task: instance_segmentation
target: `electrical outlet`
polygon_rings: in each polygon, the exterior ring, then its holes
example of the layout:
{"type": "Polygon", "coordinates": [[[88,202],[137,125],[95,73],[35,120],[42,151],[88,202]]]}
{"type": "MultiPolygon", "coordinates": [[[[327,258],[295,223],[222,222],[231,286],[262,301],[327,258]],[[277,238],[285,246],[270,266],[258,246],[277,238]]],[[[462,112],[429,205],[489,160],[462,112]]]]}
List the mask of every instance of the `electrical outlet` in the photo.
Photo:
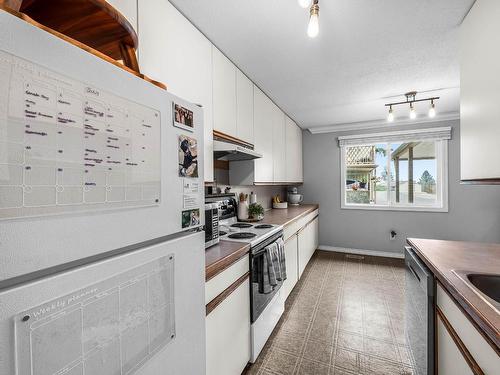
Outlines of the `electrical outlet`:
{"type": "Polygon", "coordinates": [[[397,233],[393,230],[391,230],[390,233],[390,240],[395,240],[397,235],[397,233]]]}

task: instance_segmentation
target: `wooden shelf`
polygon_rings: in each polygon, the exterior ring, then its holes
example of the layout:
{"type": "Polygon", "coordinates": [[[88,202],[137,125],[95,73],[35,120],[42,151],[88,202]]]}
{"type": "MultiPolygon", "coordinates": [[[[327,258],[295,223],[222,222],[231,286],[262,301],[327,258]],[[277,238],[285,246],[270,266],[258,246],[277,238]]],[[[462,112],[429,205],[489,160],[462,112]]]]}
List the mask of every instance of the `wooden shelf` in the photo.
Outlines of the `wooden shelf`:
{"type": "Polygon", "coordinates": [[[22,19],[27,22],[68,42],[161,88],[168,89],[163,83],[153,80],[140,73],[135,52],[138,44],[137,33],[123,15],[104,0],[53,0],[49,1],[39,0],[0,0],[0,8],[22,19]]]}

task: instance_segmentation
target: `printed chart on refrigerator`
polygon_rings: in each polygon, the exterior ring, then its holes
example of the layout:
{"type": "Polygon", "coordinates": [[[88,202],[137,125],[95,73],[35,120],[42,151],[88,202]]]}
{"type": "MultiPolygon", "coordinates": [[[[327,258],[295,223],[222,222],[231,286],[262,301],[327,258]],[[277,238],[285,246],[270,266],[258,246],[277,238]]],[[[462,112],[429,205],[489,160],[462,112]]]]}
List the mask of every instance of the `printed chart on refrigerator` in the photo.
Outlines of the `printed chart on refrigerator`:
{"type": "Polygon", "coordinates": [[[145,206],[159,204],[161,196],[161,117],[158,111],[123,98],[82,82],[61,75],[0,50],[0,86],[11,88],[0,92],[0,218],[7,218],[137,206],[145,206]]]}

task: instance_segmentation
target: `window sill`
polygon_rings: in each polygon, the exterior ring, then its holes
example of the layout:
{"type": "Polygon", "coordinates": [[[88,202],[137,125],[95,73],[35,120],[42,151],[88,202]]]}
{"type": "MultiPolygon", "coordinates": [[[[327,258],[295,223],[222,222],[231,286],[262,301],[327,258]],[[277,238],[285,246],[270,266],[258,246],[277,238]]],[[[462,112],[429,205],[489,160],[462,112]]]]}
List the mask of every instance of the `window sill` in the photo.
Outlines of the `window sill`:
{"type": "Polygon", "coordinates": [[[363,210],[386,211],[392,211],[415,212],[432,212],[445,213],[449,212],[448,207],[437,207],[415,206],[392,206],[372,205],[358,204],[360,205],[352,204],[342,204],[340,209],[353,210],[363,210]]]}

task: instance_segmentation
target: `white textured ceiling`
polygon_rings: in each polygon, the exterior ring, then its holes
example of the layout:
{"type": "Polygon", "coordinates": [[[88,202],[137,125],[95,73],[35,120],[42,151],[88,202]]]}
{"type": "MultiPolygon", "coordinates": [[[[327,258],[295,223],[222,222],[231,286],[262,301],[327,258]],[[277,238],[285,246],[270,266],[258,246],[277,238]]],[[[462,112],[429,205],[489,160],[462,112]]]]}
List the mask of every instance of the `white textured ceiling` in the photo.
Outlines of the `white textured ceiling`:
{"type": "MultiPolygon", "coordinates": [[[[320,0],[320,35],[315,39],[310,39],[306,34],[308,11],[299,7],[296,0],[170,0],[174,5],[286,112],[304,128],[371,122],[384,119],[387,113],[383,103],[403,100],[402,94],[413,89],[424,93],[418,96],[439,95],[443,98],[437,104],[438,116],[459,112],[458,26],[475,0],[320,0]]],[[[407,118],[408,109],[395,109],[396,118],[407,118]]],[[[416,105],[420,117],[425,116],[428,104],[416,105]]]]}

